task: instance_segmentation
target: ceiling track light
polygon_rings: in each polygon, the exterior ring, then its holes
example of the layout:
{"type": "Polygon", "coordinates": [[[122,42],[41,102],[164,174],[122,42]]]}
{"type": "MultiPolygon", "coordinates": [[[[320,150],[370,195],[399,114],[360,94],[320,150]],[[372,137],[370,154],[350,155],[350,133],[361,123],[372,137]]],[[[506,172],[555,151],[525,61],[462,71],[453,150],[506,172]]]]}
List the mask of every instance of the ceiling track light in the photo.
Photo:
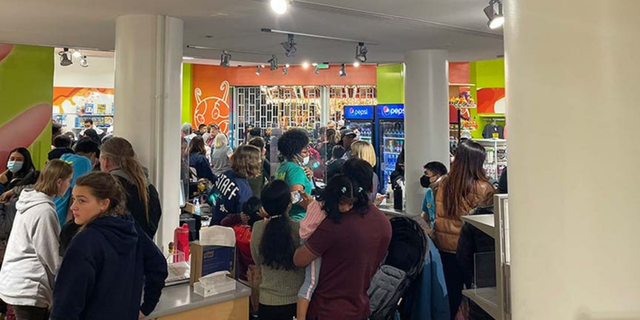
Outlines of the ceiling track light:
{"type": "Polygon", "coordinates": [[[314,72],[315,74],[319,74],[320,72],[320,71],[319,67],[316,63],[314,67],[314,72]]]}
{"type": "Polygon", "coordinates": [[[278,69],[278,61],[276,56],[274,55],[272,55],[272,58],[268,60],[268,62],[270,65],[270,70],[273,71],[278,69]]]}
{"type": "Polygon", "coordinates": [[[339,41],[345,42],[360,43],[365,43],[371,45],[379,45],[376,42],[344,38],[336,37],[321,35],[306,33],[274,29],[266,28],[262,28],[261,31],[267,33],[273,33],[282,34],[293,35],[301,37],[305,37],[321,39],[339,41]]]}
{"type": "Polygon", "coordinates": [[[296,45],[293,34],[289,34],[286,42],[281,43],[282,47],[284,48],[286,57],[294,57],[297,50],[296,45]]]}
{"type": "Polygon", "coordinates": [[[355,55],[356,60],[362,63],[366,62],[367,60],[367,56],[368,50],[363,42],[360,42],[356,48],[356,57],[355,55]]]}
{"type": "Polygon", "coordinates": [[[340,77],[346,77],[347,75],[346,70],[344,62],[342,65],[341,63],[341,67],[339,73],[340,77]]]}
{"type": "Polygon", "coordinates": [[[490,0],[489,5],[483,9],[485,14],[489,20],[488,22],[488,26],[491,30],[501,28],[504,24],[504,19],[505,21],[503,10],[503,5],[501,0],[490,0]],[[495,10],[496,3],[498,6],[498,11],[495,10]]]}
{"type": "Polygon", "coordinates": [[[229,54],[225,49],[221,55],[220,62],[220,66],[223,67],[230,67],[231,54],[229,54]]]}
{"type": "Polygon", "coordinates": [[[285,66],[282,71],[283,73],[283,75],[287,75],[288,73],[289,68],[286,66],[285,66]]]}
{"type": "Polygon", "coordinates": [[[260,76],[261,74],[261,70],[260,66],[257,66],[256,70],[255,74],[256,72],[256,75],[260,76]]]}
{"type": "Polygon", "coordinates": [[[73,64],[73,62],[70,57],[70,55],[69,48],[64,48],[63,51],[61,51],[58,53],[60,57],[60,65],[63,66],[68,66],[73,64]]]}
{"type": "Polygon", "coordinates": [[[85,68],[89,66],[88,59],[87,61],[87,56],[83,55],[80,60],[80,65],[85,68]]]}
{"type": "Polygon", "coordinates": [[[281,15],[286,13],[292,5],[293,1],[289,0],[270,0],[270,6],[271,8],[276,14],[281,15]]]}

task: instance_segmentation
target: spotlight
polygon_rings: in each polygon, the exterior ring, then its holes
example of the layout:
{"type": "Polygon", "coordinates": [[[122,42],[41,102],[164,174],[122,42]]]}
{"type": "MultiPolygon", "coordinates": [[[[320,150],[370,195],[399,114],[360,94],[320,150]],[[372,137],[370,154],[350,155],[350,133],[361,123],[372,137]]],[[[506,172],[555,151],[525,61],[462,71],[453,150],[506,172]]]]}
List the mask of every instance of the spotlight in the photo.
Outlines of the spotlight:
{"type": "Polygon", "coordinates": [[[287,65],[283,68],[282,73],[283,71],[283,75],[287,75],[288,74],[289,66],[287,65]]]}
{"type": "Polygon", "coordinates": [[[261,72],[261,70],[260,66],[257,66],[256,70],[255,74],[256,72],[256,75],[260,76],[261,72]]]}
{"type": "Polygon", "coordinates": [[[340,77],[346,77],[347,75],[345,68],[345,64],[342,64],[339,72],[340,77]]]}
{"type": "Polygon", "coordinates": [[[261,68],[265,68],[267,67],[263,64],[262,63],[261,68]]]}
{"type": "Polygon", "coordinates": [[[221,55],[220,62],[220,66],[225,67],[230,67],[231,54],[229,54],[225,49],[221,55]]]}
{"type": "Polygon", "coordinates": [[[88,62],[87,57],[83,55],[80,60],[80,65],[85,68],[89,66],[88,62]]]}
{"type": "Polygon", "coordinates": [[[270,6],[273,11],[277,14],[281,15],[287,12],[291,4],[291,0],[270,0],[270,6]]]}
{"type": "Polygon", "coordinates": [[[297,52],[296,44],[294,40],[294,36],[293,34],[289,34],[288,36],[288,40],[285,42],[281,43],[282,47],[284,48],[286,57],[291,57],[295,56],[296,50],[297,52]]]}
{"type": "Polygon", "coordinates": [[[285,67],[288,68],[290,67],[290,64],[285,64],[285,67]]]}
{"type": "Polygon", "coordinates": [[[272,58],[268,60],[268,61],[270,65],[270,70],[277,70],[278,68],[278,61],[276,56],[274,55],[272,55],[272,58]]]}
{"type": "Polygon", "coordinates": [[[316,63],[314,73],[317,74],[321,73],[320,72],[320,70],[317,64],[316,63]]]}
{"type": "Polygon", "coordinates": [[[74,50],[73,55],[72,53],[73,58],[79,59],[83,57],[83,54],[78,50],[74,50]]]}
{"type": "Polygon", "coordinates": [[[63,66],[68,66],[73,64],[72,60],[70,58],[69,54],[69,50],[68,48],[64,48],[63,51],[62,51],[58,53],[60,57],[60,65],[63,66]]]}
{"type": "Polygon", "coordinates": [[[361,65],[359,61],[357,61],[353,63],[353,66],[357,68],[361,65]]]}
{"type": "Polygon", "coordinates": [[[504,22],[503,5],[501,0],[491,0],[488,6],[484,8],[484,12],[488,19],[489,19],[488,24],[489,29],[497,29],[503,26],[504,22]],[[498,6],[498,10],[496,13],[495,8],[496,3],[498,6]]]}
{"type": "Polygon", "coordinates": [[[363,63],[367,61],[367,56],[368,50],[363,42],[360,42],[357,47],[356,50],[356,60],[363,63]]]}
{"type": "Polygon", "coordinates": [[[309,63],[305,61],[306,62],[303,62],[302,66],[304,69],[308,69],[310,65],[309,63]]]}

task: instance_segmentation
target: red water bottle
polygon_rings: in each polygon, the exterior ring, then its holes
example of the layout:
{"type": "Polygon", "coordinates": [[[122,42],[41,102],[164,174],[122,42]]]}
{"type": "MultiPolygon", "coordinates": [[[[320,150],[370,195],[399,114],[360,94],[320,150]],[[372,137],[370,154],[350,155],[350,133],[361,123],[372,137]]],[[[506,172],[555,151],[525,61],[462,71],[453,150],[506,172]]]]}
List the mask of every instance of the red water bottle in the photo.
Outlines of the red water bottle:
{"type": "Polygon", "coordinates": [[[184,223],[182,227],[175,228],[174,237],[175,249],[174,262],[189,261],[189,229],[188,224],[184,223]],[[184,252],[184,256],[180,255],[184,252]]]}

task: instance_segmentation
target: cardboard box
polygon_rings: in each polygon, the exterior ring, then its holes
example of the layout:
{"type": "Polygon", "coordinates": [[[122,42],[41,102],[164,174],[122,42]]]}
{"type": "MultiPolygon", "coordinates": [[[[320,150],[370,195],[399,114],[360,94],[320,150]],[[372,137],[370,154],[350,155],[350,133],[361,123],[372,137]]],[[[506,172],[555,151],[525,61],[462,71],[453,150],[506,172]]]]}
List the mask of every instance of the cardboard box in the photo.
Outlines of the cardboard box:
{"type": "Polygon", "coordinates": [[[235,270],[236,252],[235,247],[211,246],[203,246],[197,241],[190,243],[191,263],[191,274],[190,283],[192,287],[201,277],[219,271],[230,271],[232,276],[235,278],[235,270]]]}
{"type": "Polygon", "coordinates": [[[196,209],[194,204],[187,202],[183,210],[186,212],[193,214],[195,214],[196,209]]]}

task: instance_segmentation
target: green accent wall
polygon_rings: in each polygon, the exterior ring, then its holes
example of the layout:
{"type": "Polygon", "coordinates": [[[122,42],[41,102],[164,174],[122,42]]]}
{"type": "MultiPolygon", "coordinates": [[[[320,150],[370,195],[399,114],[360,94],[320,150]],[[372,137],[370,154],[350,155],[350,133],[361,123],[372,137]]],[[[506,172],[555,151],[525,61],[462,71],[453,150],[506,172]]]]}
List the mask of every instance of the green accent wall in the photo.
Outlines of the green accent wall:
{"type": "Polygon", "coordinates": [[[182,72],[182,104],[181,123],[187,123],[185,122],[192,123],[192,101],[191,96],[193,91],[192,86],[193,65],[189,64],[183,63],[182,72]]]}
{"type": "MultiPolygon", "coordinates": [[[[41,169],[46,161],[48,154],[51,150],[51,126],[53,91],[54,61],[54,48],[17,45],[13,46],[0,44],[0,57],[9,49],[10,51],[6,57],[0,61],[0,127],[10,128],[12,135],[9,140],[1,139],[0,151],[4,156],[12,149],[18,146],[29,147],[32,158],[37,169],[41,169]]],[[[6,158],[1,158],[0,167],[4,169],[6,158]]]]}
{"type": "Polygon", "coordinates": [[[396,104],[405,102],[404,95],[404,64],[391,64],[389,65],[380,65],[377,69],[377,96],[378,104],[396,104]]]}
{"type": "MultiPolygon", "coordinates": [[[[493,60],[487,60],[471,62],[470,65],[470,77],[471,83],[475,84],[475,87],[471,87],[470,92],[477,102],[477,88],[505,88],[505,72],[504,59],[495,59],[493,60]]],[[[482,130],[488,122],[484,119],[477,117],[477,109],[471,109],[471,116],[476,118],[479,129],[471,132],[473,138],[482,139],[482,130]]]]}

